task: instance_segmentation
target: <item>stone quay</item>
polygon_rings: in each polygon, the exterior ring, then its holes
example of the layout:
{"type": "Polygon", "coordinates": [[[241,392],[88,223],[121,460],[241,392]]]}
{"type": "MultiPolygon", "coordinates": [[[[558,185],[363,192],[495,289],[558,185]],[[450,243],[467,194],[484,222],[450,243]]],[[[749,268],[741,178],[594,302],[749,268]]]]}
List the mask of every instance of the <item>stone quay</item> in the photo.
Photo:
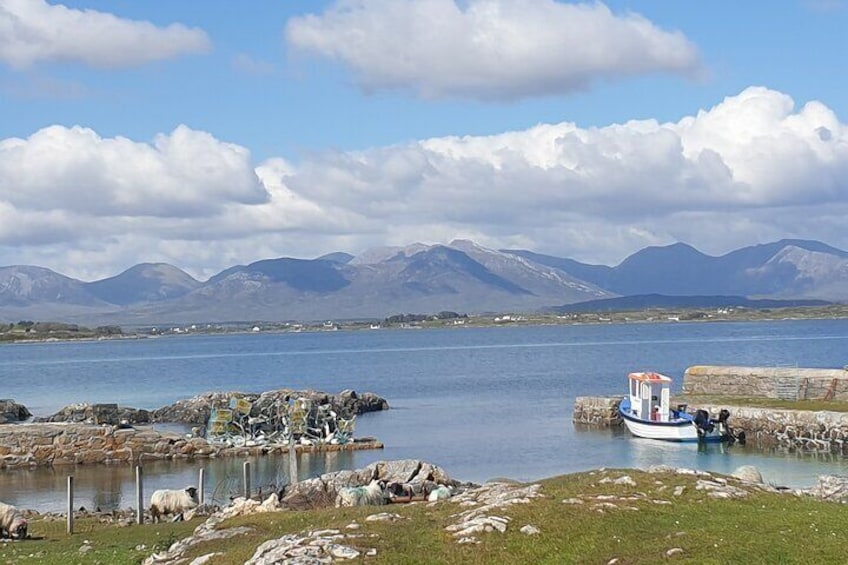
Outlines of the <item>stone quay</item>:
{"type": "MultiPolygon", "coordinates": [[[[71,423],[23,423],[0,425],[0,469],[45,466],[89,464],[139,464],[143,461],[176,459],[188,460],[232,456],[274,455],[288,453],[290,447],[284,443],[271,443],[263,445],[235,447],[212,443],[201,437],[195,437],[174,432],[158,431],[151,426],[140,426],[129,428],[111,425],[98,425],[71,423]]],[[[383,448],[383,444],[372,438],[359,438],[345,444],[295,445],[296,452],[321,452],[383,448]]]]}

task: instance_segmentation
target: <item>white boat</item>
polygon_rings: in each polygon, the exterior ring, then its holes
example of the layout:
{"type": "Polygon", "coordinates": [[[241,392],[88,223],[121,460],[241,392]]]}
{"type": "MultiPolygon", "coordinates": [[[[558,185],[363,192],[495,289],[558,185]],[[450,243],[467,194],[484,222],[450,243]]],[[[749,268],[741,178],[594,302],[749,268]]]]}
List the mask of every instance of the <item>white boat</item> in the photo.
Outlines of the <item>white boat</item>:
{"type": "Polygon", "coordinates": [[[619,412],[630,433],[638,437],[683,442],[713,442],[742,440],[745,436],[736,437],[728,425],[729,411],[722,409],[718,419],[712,419],[705,410],[697,410],[694,414],[688,413],[686,404],[681,404],[672,410],[670,403],[670,389],[672,381],[670,377],[654,372],[634,372],[629,374],[629,395],[623,398],[619,406],[619,412]]]}

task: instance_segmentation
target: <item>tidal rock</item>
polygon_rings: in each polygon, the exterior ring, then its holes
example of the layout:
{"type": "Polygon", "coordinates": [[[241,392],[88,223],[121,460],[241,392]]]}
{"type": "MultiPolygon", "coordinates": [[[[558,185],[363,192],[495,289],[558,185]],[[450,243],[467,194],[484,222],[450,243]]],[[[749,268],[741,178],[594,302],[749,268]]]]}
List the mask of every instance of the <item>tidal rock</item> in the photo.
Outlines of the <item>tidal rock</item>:
{"type": "Polygon", "coordinates": [[[763,478],[759,470],[754,465],[743,465],[734,470],[730,475],[742,481],[746,482],[759,484],[763,483],[763,478]]]}
{"type": "Polygon", "coordinates": [[[24,405],[16,403],[13,399],[4,399],[0,401],[0,423],[11,423],[24,421],[31,417],[32,415],[24,405]]]}
{"type": "Polygon", "coordinates": [[[67,406],[51,416],[34,419],[38,422],[66,422],[115,425],[128,424],[146,424],[151,422],[151,413],[146,410],[127,407],[120,407],[116,404],[112,403],[97,404],[80,403],[67,406]]]}

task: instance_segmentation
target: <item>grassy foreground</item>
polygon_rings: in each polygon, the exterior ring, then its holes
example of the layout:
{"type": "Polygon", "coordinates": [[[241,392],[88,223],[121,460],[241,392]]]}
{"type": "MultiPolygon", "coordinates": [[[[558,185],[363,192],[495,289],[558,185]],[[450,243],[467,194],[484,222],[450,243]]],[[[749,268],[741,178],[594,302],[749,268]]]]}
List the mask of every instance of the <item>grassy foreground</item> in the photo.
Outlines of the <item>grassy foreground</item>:
{"type": "MultiPolygon", "coordinates": [[[[845,505],[792,495],[752,490],[745,498],[717,499],[696,488],[696,477],[671,473],[649,473],[631,470],[602,470],[541,480],[543,497],[490,513],[512,518],[505,533],[496,532],[477,534],[478,544],[460,545],[445,527],[458,521],[451,516],[465,509],[453,502],[398,504],[382,507],[335,508],[302,512],[281,512],[243,516],[222,523],[218,529],[239,525],[254,527],[256,532],[232,539],[205,543],[193,548],[187,561],[210,552],[224,552],[209,563],[240,564],[249,559],[261,542],[287,534],[329,528],[353,534],[346,526],[357,521],[359,537],[341,542],[364,550],[375,547],[377,555],[350,561],[386,564],[529,564],[606,563],[618,558],[617,563],[654,563],[667,561],[704,564],[759,563],[842,563],[846,561],[845,505]],[[404,518],[393,523],[365,521],[366,516],[382,511],[398,512],[404,518]],[[518,530],[527,524],[539,527],[540,533],[530,536],[518,530]],[[636,484],[614,484],[610,481],[628,474],[636,484]]],[[[0,563],[101,563],[105,564],[138,563],[156,547],[163,548],[170,542],[189,534],[202,518],[191,522],[122,527],[80,523],[74,536],[65,535],[63,522],[32,522],[30,532],[39,539],[0,545],[0,563]],[[92,548],[80,552],[84,539],[92,548]]]]}

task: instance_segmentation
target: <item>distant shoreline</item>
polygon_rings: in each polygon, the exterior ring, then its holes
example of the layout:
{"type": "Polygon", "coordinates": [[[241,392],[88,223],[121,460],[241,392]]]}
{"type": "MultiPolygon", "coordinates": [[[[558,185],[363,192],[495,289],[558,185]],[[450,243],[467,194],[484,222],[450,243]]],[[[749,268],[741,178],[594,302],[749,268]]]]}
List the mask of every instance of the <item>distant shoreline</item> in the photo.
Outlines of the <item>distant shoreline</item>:
{"type": "Polygon", "coordinates": [[[32,332],[16,336],[0,333],[0,344],[25,344],[59,342],[94,342],[112,340],[152,339],[201,335],[226,335],[260,333],[317,333],[335,331],[372,331],[422,329],[445,329],[566,325],[590,325],[648,323],[794,321],[810,320],[848,319],[848,305],[830,305],[823,307],[796,307],[759,309],[737,308],[663,308],[628,311],[588,312],[557,314],[508,313],[471,315],[446,319],[428,319],[412,322],[388,324],[384,321],[370,320],[314,322],[245,322],[189,324],[160,324],[137,327],[130,333],[99,335],[86,334],[78,337],[65,333],[33,336],[32,332]]]}

